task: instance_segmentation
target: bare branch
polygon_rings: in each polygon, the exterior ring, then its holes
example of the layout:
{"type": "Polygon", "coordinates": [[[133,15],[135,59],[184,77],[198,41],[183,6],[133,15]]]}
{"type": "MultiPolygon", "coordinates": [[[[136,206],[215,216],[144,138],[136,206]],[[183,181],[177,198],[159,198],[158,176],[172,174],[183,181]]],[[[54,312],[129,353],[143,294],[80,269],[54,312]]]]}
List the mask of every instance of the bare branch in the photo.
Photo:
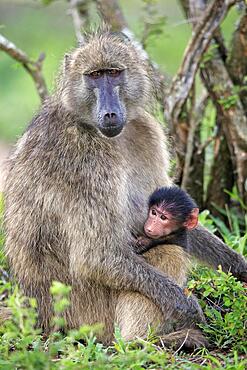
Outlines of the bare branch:
{"type": "MultiPolygon", "coordinates": [[[[193,26],[194,29],[197,23],[197,22],[201,20],[202,16],[203,15],[206,8],[207,0],[180,0],[180,4],[187,18],[187,21],[191,23],[193,26]]],[[[220,28],[217,28],[214,33],[214,39],[216,42],[221,56],[222,56],[223,60],[225,60],[227,56],[227,50],[225,46],[224,39],[222,34],[220,28]]]]}
{"type": "Polygon", "coordinates": [[[196,72],[197,72],[201,58],[208,46],[217,28],[226,15],[229,9],[237,0],[218,0],[209,4],[200,22],[195,27],[191,40],[188,45],[185,52],[182,64],[177,74],[174,79],[167,98],[165,102],[165,115],[168,122],[170,121],[176,126],[182,108],[187,98],[193,84],[196,72]]]}
{"type": "Polygon", "coordinates": [[[4,51],[10,56],[17,61],[23,65],[23,66],[30,75],[32,77],[41,100],[42,102],[48,96],[48,92],[44,78],[42,72],[42,64],[45,57],[45,53],[41,53],[37,61],[33,61],[27,56],[28,55],[16,46],[16,45],[0,34],[0,50],[4,51]]]}

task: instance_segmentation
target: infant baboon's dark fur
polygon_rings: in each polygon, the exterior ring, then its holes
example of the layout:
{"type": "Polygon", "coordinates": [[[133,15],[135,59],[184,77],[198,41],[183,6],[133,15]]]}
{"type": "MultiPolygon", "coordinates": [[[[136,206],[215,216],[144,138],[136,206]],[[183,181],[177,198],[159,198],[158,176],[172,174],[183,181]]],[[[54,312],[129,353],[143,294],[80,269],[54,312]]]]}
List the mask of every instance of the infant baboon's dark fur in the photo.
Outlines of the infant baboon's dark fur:
{"type": "MultiPolygon", "coordinates": [[[[127,39],[106,31],[89,36],[86,43],[66,57],[57,90],[44,104],[18,143],[15,151],[10,159],[10,168],[5,195],[6,207],[6,252],[13,274],[26,294],[37,299],[40,325],[44,331],[50,332],[52,311],[49,289],[52,281],[57,280],[72,286],[71,307],[64,313],[68,328],[99,322],[103,323],[105,330],[100,339],[105,343],[112,342],[114,322],[119,323],[124,336],[130,340],[136,335],[145,337],[148,324],[157,324],[159,334],[164,335],[165,343],[175,342],[181,343],[189,328],[188,345],[192,347],[206,343],[199,330],[195,329],[195,324],[203,320],[203,315],[194,297],[188,298],[184,293],[182,287],[186,280],[188,269],[188,256],[178,247],[158,247],[151,250],[143,257],[136,255],[130,245],[132,229],[141,231],[146,215],[147,198],[158,187],[172,184],[168,175],[169,159],[165,136],[160,126],[148,112],[152,95],[152,76],[147,62],[131,42],[127,39]],[[93,71],[98,71],[105,84],[109,79],[105,74],[117,69],[121,72],[121,82],[112,87],[107,85],[110,102],[102,104],[101,87],[89,89],[85,80],[99,77],[93,71]],[[107,125],[107,132],[110,136],[115,123],[109,124],[107,103],[118,104],[123,130],[118,136],[109,137],[102,134],[102,125],[107,125]]],[[[236,275],[247,270],[246,263],[241,256],[231,250],[218,239],[203,228],[199,227],[190,233],[192,254],[216,268],[220,263],[225,271],[230,270],[236,275]]]]}

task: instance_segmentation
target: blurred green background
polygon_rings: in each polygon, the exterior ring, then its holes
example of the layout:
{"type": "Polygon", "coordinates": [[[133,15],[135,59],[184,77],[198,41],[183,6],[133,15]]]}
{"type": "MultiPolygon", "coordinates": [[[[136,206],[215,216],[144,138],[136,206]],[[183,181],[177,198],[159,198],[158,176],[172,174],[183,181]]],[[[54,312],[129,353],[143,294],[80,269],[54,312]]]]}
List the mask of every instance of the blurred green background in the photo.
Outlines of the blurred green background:
{"type": "MultiPolygon", "coordinates": [[[[0,32],[24,51],[32,58],[37,59],[41,51],[46,53],[43,70],[49,90],[52,91],[58,67],[61,62],[64,53],[76,45],[75,36],[71,17],[68,13],[68,2],[64,0],[55,0],[49,5],[44,5],[41,0],[0,0],[0,32]]],[[[21,135],[26,126],[39,106],[40,102],[32,80],[25,70],[6,54],[0,50],[0,141],[15,141],[17,137],[21,135]]],[[[181,62],[183,53],[191,34],[190,27],[185,21],[181,10],[177,1],[170,0],[155,1],[158,14],[166,17],[162,35],[150,39],[147,50],[153,60],[159,64],[162,69],[171,75],[175,73],[181,62]]],[[[142,35],[144,10],[144,0],[121,0],[120,3],[130,28],[139,40],[142,35]]],[[[238,16],[235,8],[229,14],[223,25],[225,37],[229,39],[238,16]]],[[[92,0],[92,23],[97,24],[99,21],[92,0]]]]}

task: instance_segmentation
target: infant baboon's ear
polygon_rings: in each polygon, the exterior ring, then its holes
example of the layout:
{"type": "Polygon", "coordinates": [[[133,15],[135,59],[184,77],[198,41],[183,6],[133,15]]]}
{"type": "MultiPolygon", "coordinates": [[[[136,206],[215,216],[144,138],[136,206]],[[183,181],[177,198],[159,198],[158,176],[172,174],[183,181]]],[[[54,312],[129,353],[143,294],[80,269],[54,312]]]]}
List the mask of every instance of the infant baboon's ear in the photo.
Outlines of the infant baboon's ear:
{"type": "Polygon", "coordinates": [[[184,226],[189,230],[191,230],[195,228],[198,224],[198,218],[199,212],[199,208],[193,208],[186,222],[183,223],[183,227],[184,226]]]}

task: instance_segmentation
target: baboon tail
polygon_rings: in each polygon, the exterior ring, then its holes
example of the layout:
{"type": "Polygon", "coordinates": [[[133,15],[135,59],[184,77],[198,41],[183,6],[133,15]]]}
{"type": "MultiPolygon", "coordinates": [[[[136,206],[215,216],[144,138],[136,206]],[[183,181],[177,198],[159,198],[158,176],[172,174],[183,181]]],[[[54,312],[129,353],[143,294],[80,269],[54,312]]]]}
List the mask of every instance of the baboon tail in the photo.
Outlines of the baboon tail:
{"type": "Polygon", "coordinates": [[[190,351],[199,348],[204,347],[208,347],[208,342],[206,338],[203,334],[199,329],[183,329],[163,336],[159,336],[162,343],[166,347],[176,349],[185,349],[190,351]]]}

